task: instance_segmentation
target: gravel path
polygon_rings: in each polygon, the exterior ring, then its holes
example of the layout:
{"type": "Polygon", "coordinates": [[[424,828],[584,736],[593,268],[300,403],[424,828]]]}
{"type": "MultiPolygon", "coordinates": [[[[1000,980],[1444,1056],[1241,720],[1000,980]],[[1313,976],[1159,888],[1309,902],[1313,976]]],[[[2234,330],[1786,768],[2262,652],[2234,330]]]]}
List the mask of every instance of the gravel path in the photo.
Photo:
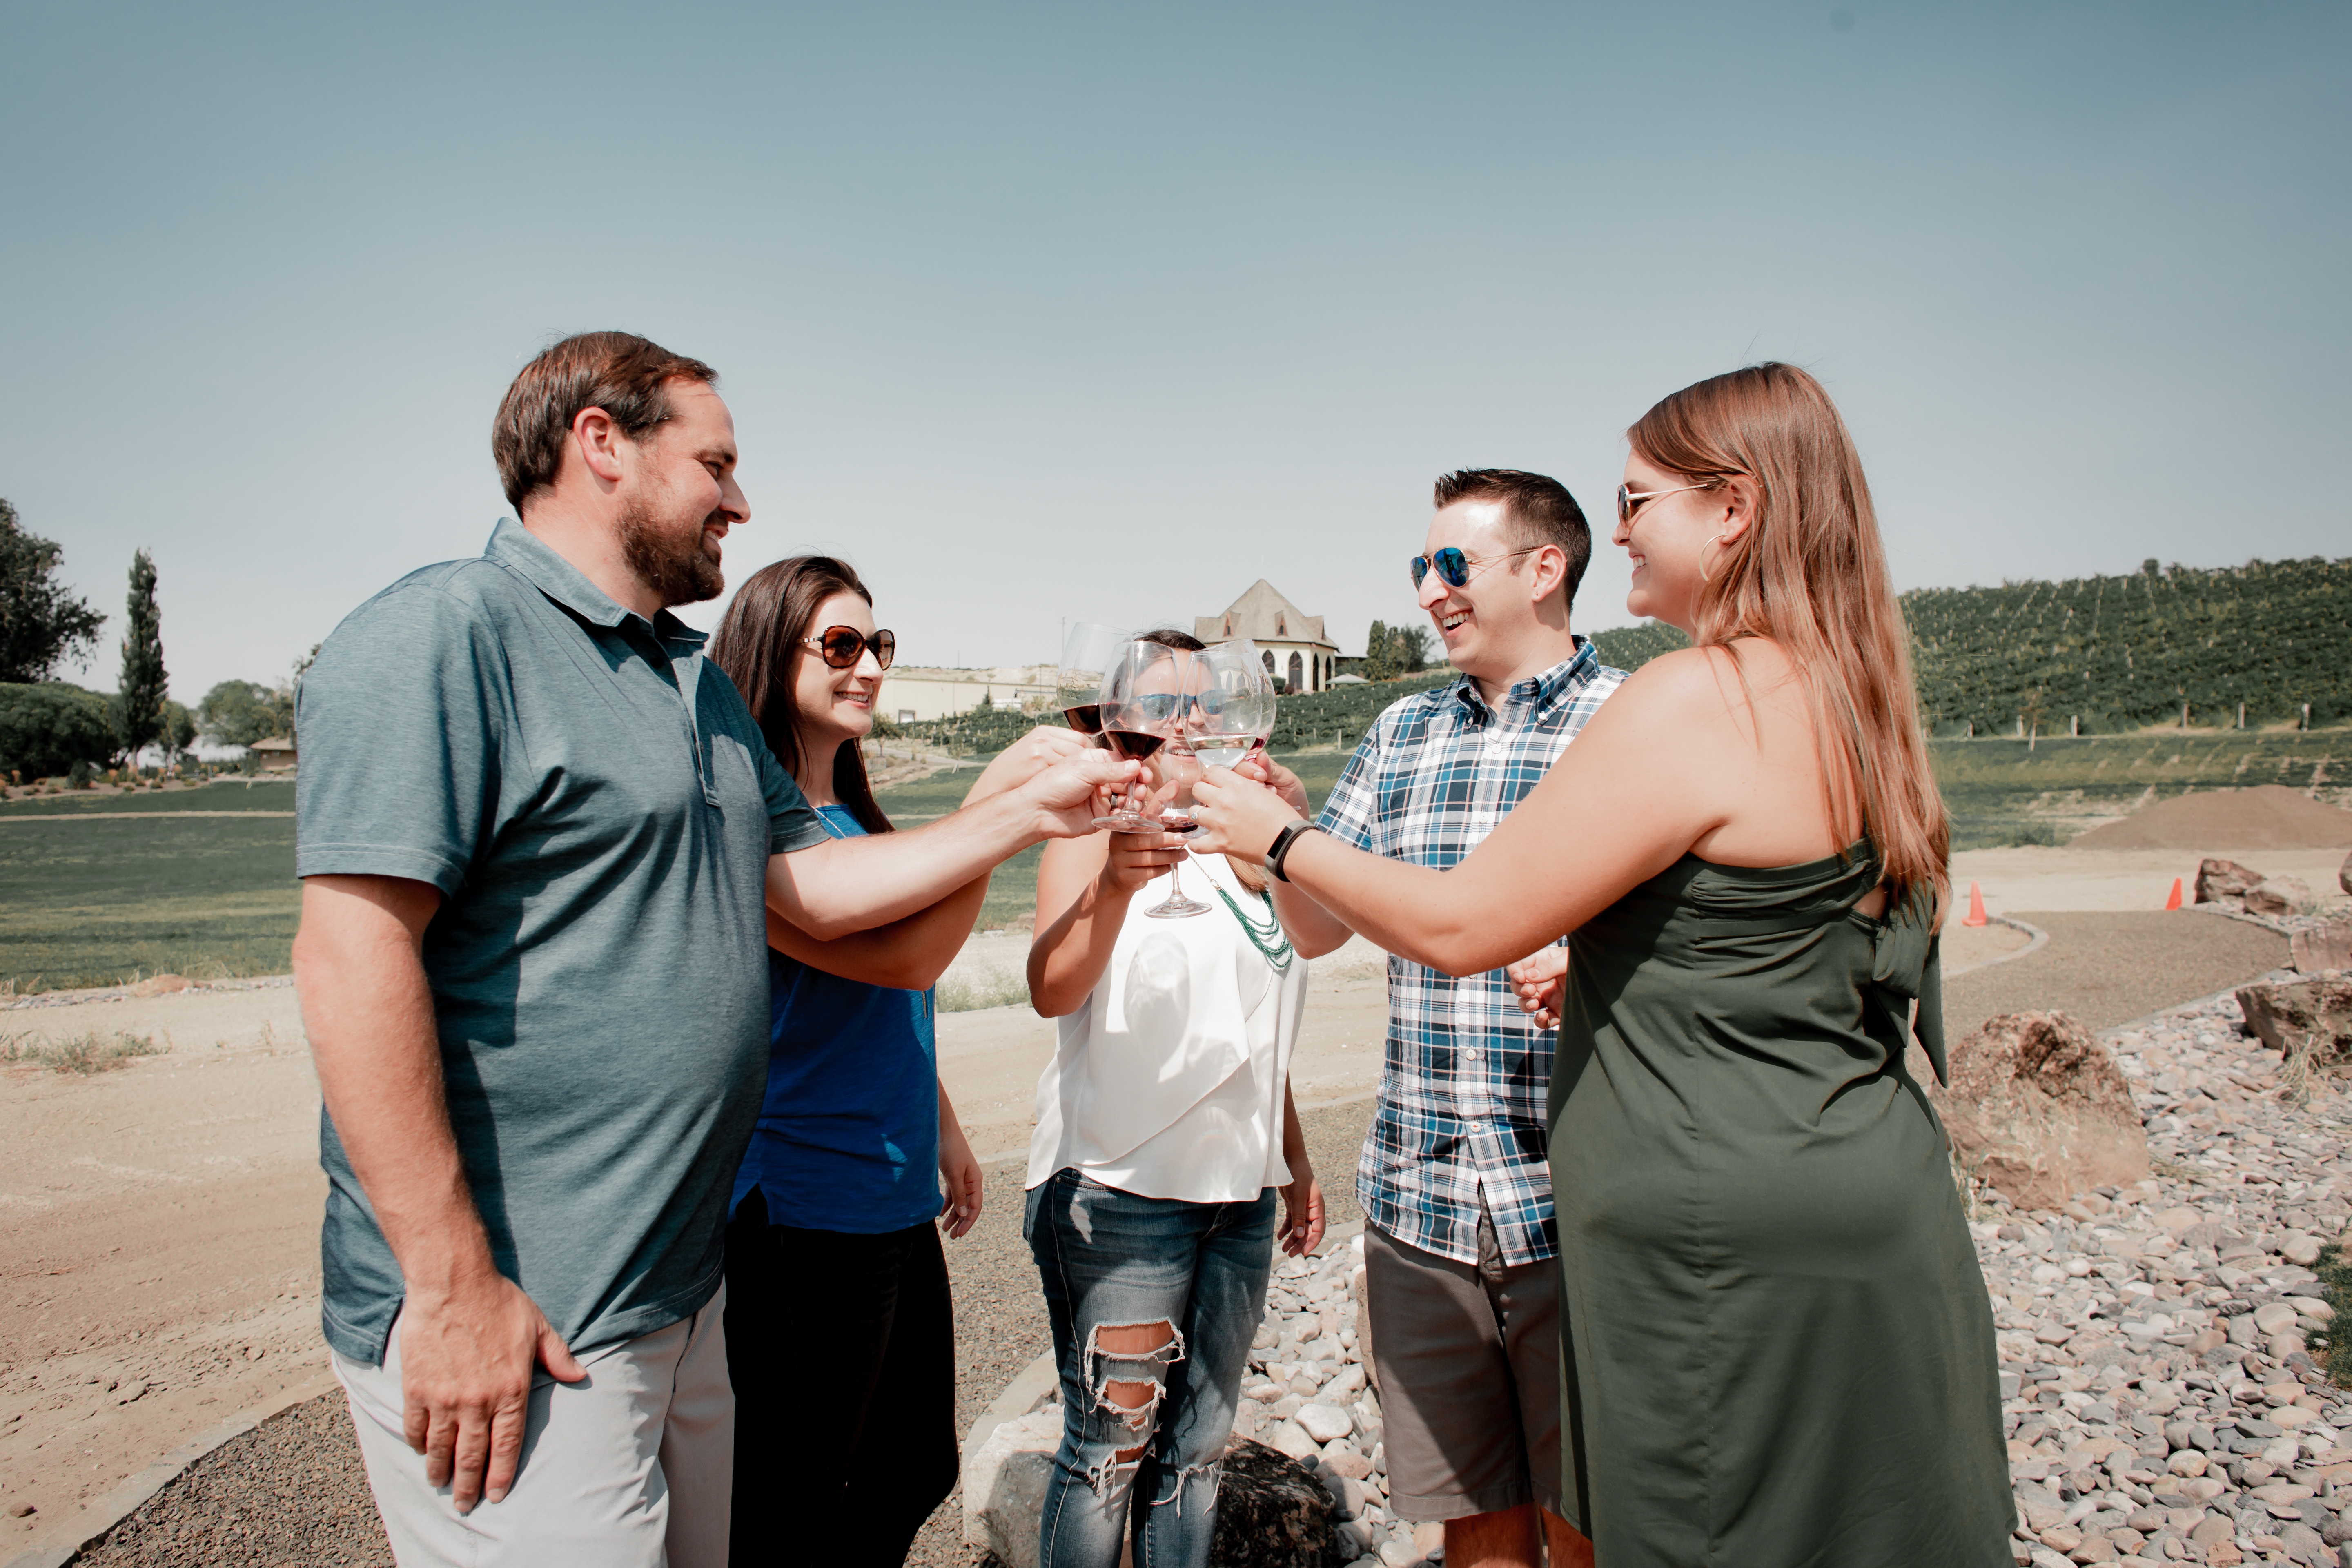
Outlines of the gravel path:
{"type": "MultiPolygon", "coordinates": [[[[293,1408],[199,1461],[77,1563],[181,1568],[221,1563],[390,1564],[339,1394],[293,1408]]],[[[1947,987],[1948,1027],[1955,1039],[1996,1012],[2065,1008],[2096,1032],[2210,994],[2284,963],[2285,939],[2256,926],[2199,913],[2021,914],[2052,936],[2042,952],[1955,978],[1947,987]]],[[[949,1247],[959,1315],[958,1426],[966,1427],[1015,1373],[1048,1346],[1045,1317],[1020,1227],[1023,1166],[1013,1161],[992,1167],[984,1215],[971,1236],[949,1247]]],[[[1372,1108],[1367,1098],[1318,1108],[1301,1114],[1333,1226],[1361,1218],[1352,1193],[1354,1159],[1372,1108]]],[[[919,1537],[908,1562],[929,1568],[969,1568],[979,1555],[961,1542],[961,1499],[951,1495],[919,1537]]],[[[2016,1265],[1988,1246],[1988,1262],[2001,1281],[2016,1265]]],[[[2185,1195],[2168,1179],[2164,1198],[2185,1195]]]]}
{"type": "Polygon", "coordinates": [[[1974,969],[1946,983],[1947,1037],[1956,1041],[1998,1013],[2064,1009],[2095,1034],[2233,985],[2287,963],[2287,939],[2263,927],[2218,915],[2186,910],[2114,913],[2021,913],[2015,918],[2049,932],[2049,943],[2028,956],[1974,969]]]}

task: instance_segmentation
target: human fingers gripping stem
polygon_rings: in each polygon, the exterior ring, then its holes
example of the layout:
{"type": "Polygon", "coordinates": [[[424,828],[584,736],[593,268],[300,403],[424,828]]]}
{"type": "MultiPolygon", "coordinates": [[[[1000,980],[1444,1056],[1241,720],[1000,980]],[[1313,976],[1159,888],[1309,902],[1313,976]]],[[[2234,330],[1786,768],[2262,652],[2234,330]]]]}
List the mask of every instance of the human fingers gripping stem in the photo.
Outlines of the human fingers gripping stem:
{"type": "Polygon", "coordinates": [[[1265,784],[1240,776],[1213,774],[1194,785],[1193,819],[1201,829],[1188,840],[1195,852],[1228,854],[1252,863],[1261,863],[1281,828],[1305,816],[1303,807],[1295,806],[1265,784]]]}
{"type": "Polygon", "coordinates": [[[1240,765],[1234,771],[1242,776],[1265,783],[1279,795],[1301,816],[1311,816],[1309,801],[1303,784],[1297,774],[1269,756],[1262,754],[1257,758],[1240,765]]]}
{"type": "Polygon", "coordinates": [[[428,1481],[451,1487],[453,1502],[462,1514],[485,1497],[495,1503],[506,1497],[518,1472],[533,1375],[541,1364],[560,1382],[576,1383],[587,1374],[529,1296],[512,1281],[494,1273],[436,1291],[409,1290],[400,1318],[404,1433],[411,1447],[425,1457],[428,1481]]]}
{"type": "Polygon", "coordinates": [[[1164,873],[1187,853],[1186,841],[1177,836],[1160,833],[1133,834],[1114,832],[1109,835],[1109,849],[1101,876],[1107,887],[1130,895],[1164,873]]]}
{"type": "Polygon", "coordinates": [[[1097,813],[1097,792],[1123,790],[1140,774],[1139,763],[1116,758],[1108,752],[1080,749],[1020,786],[1029,802],[1042,813],[1050,837],[1084,837],[1096,831],[1093,819],[1097,813]]]}

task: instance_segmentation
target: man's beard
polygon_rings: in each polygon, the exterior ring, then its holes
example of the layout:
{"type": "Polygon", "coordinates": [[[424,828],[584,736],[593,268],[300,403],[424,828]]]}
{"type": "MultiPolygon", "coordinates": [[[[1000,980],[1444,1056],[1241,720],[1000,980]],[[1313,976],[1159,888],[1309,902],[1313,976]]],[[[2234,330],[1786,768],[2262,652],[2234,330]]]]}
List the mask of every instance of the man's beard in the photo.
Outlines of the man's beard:
{"type": "Polygon", "coordinates": [[[710,600],[722,593],[725,582],[720,564],[705,552],[702,542],[703,524],[699,520],[683,533],[665,527],[651,510],[640,502],[632,502],[622,509],[618,521],[618,536],[627,565],[665,607],[710,600]]]}

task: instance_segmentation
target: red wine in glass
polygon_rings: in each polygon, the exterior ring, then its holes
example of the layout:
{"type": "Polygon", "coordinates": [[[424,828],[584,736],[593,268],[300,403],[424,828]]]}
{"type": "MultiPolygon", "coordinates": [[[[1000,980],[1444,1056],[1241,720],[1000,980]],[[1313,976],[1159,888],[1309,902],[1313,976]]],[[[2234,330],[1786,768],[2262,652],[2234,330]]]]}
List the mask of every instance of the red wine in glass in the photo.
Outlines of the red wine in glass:
{"type": "Polygon", "coordinates": [[[1113,729],[1104,731],[1105,738],[1113,751],[1123,759],[1141,761],[1149,758],[1165,743],[1166,736],[1142,731],[1113,729]]]}
{"type": "Polygon", "coordinates": [[[1092,736],[1101,733],[1100,706],[1097,702],[1067,707],[1063,710],[1064,716],[1070,728],[1078,733],[1092,736]]]}

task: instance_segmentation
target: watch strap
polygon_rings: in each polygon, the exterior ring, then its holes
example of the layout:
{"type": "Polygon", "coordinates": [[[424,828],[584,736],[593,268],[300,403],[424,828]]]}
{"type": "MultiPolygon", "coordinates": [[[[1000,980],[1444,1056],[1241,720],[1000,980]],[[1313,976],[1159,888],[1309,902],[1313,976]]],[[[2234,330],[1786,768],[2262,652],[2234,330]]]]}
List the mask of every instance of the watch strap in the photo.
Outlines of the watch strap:
{"type": "Polygon", "coordinates": [[[1265,863],[1269,874],[1277,880],[1288,881],[1284,867],[1287,853],[1298,839],[1310,832],[1319,831],[1318,825],[1312,821],[1303,819],[1287,825],[1280,831],[1269,847],[1265,863]]]}

